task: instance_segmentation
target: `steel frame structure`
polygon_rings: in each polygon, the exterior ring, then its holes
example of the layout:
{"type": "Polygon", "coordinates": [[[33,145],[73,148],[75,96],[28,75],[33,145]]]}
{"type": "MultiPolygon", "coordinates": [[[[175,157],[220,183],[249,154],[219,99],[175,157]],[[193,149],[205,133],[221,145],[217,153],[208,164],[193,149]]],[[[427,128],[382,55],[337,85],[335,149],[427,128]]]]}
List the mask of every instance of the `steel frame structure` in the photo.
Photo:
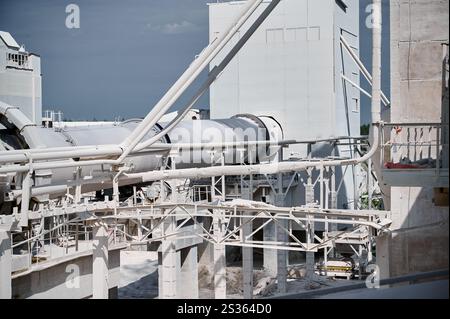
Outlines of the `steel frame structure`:
{"type": "MultiPolygon", "coordinates": [[[[31,223],[33,232],[27,239],[11,244],[12,248],[45,240],[45,235],[63,227],[67,228],[70,224],[82,222],[92,225],[94,237],[106,237],[105,225],[111,225],[115,237],[118,232],[138,243],[159,241],[173,252],[173,240],[187,238],[199,238],[217,245],[217,255],[224,259],[224,246],[233,246],[313,253],[323,249],[325,258],[336,244],[349,244],[356,253],[355,245],[364,246],[370,253],[374,237],[390,229],[389,211],[358,210],[357,204],[352,210],[337,210],[335,203],[336,193],[335,166],[354,167],[371,159],[379,148],[380,105],[383,100],[380,87],[381,29],[381,0],[374,0],[374,51],[372,98],[373,130],[371,147],[366,154],[359,158],[306,159],[294,162],[281,162],[274,164],[248,164],[243,171],[226,165],[221,159],[219,167],[204,168],[205,174],[211,178],[211,198],[223,200],[216,203],[202,204],[173,202],[162,196],[166,203],[138,205],[135,195],[132,202],[120,203],[119,198],[119,182],[122,174],[127,175],[128,168],[123,166],[123,159],[133,152],[152,145],[158,140],[141,142],[143,137],[225,45],[256,9],[263,0],[251,0],[242,14],[226,33],[207,47],[125,141],[118,147],[100,147],[61,149],[39,151],[13,151],[3,155],[18,155],[25,164],[5,166],[0,171],[4,173],[13,172],[23,174],[21,201],[28,204],[32,193],[31,173],[37,169],[47,168],[76,167],[95,164],[112,164],[117,170],[112,173],[113,199],[94,203],[85,198],[83,203],[80,188],[82,182],[78,177],[73,186],[76,190],[72,204],[63,198],[58,206],[51,200],[46,208],[41,204],[37,211],[29,211],[27,205],[22,205],[20,213],[16,207],[11,215],[1,216],[0,230],[6,226],[6,233],[19,231],[31,223]],[[255,206],[247,207],[226,203],[225,176],[240,176],[243,185],[243,175],[250,175],[249,188],[251,193],[253,175],[264,175],[278,200],[286,195],[282,181],[283,173],[290,172],[293,176],[288,188],[292,185],[298,171],[306,171],[308,175],[306,186],[306,206],[286,208],[271,206],[259,207],[255,206]],[[252,237],[270,224],[276,225],[291,240],[280,240],[278,234],[275,240],[256,241],[252,237]],[[75,154],[86,156],[98,156],[99,159],[76,162],[59,161],[47,162],[34,162],[40,155],[42,160],[53,158],[71,158],[75,154]],[[118,228],[120,220],[131,220],[139,225],[140,232],[137,237],[118,228]],[[317,183],[312,181],[313,169],[319,169],[320,200],[317,206],[311,193],[317,183]],[[59,217],[63,217],[55,227],[45,230],[45,219],[59,217]],[[306,243],[294,234],[297,228],[307,232],[306,243]],[[323,224],[325,230],[320,238],[314,231],[316,224],[323,224]],[[212,218],[211,227],[205,228],[199,219],[212,218]],[[244,231],[247,225],[255,221],[256,229],[244,231]],[[271,183],[267,174],[276,174],[276,184],[271,183]],[[182,227],[193,221],[193,230],[187,231],[182,227]],[[118,159],[100,159],[108,155],[116,155],[118,159]],[[150,227],[143,228],[141,223],[146,220],[150,222],[150,227]],[[216,193],[217,183],[221,183],[221,189],[216,193]]],[[[176,170],[173,165],[169,170],[163,167],[159,175],[152,172],[137,174],[132,177],[142,177],[142,181],[160,181],[162,193],[167,179],[196,178],[190,170],[176,170]],[[181,175],[169,174],[182,171],[181,175]]],[[[238,44],[233,49],[218,68],[226,65],[281,0],[272,0],[270,5],[238,44]]],[[[94,291],[94,297],[105,297],[105,264],[107,260],[103,259],[94,270],[97,274],[94,279],[99,281],[99,291],[94,291]]],[[[103,241],[98,243],[101,250],[107,248],[107,244],[103,241]]],[[[208,81],[213,81],[217,75],[213,73],[208,81]]],[[[198,94],[193,99],[193,103],[199,98],[198,94]]]]}

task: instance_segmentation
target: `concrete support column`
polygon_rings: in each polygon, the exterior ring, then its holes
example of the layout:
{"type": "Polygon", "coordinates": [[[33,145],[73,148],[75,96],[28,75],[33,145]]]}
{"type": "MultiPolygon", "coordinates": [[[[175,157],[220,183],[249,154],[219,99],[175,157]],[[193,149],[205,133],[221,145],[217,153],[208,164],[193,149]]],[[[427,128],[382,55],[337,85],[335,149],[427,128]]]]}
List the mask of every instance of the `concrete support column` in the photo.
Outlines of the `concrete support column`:
{"type": "MultiPolygon", "coordinates": [[[[314,187],[312,181],[312,169],[307,169],[308,177],[307,183],[305,186],[305,200],[306,204],[310,204],[314,203],[314,187]]],[[[314,272],[315,256],[314,252],[306,252],[306,278],[311,280],[314,276],[314,272]]],[[[307,221],[307,227],[306,236],[308,245],[314,243],[314,223],[307,221]]]]}
{"type": "MultiPolygon", "coordinates": [[[[287,268],[288,254],[286,250],[264,249],[264,267],[272,276],[277,277],[278,293],[286,293],[287,275],[287,268]]],[[[288,224],[287,220],[278,220],[277,223],[273,222],[264,227],[263,233],[264,241],[267,242],[272,241],[285,243],[288,242],[288,235],[282,227],[287,228],[288,224]]],[[[284,194],[274,194],[274,205],[278,207],[284,207],[284,194]]]]}
{"type": "Polygon", "coordinates": [[[4,230],[0,230],[0,299],[11,299],[12,294],[11,277],[12,250],[11,247],[10,233],[4,230]]]}
{"type": "Polygon", "coordinates": [[[23,179],[22,184],[21,210],[20,217],[19,226],[22,227],[27,227],[28,225],[28,215],[29,205],[31,197],[31,188],[33,183],[32,178],[32,173],[31,171],[27,173],[26,173],[23,179]]]}
{"type": "MultiPolygon", "coordinates": [[[[311,281],[314,277],[315,273],[315,253],[313,252],[306,252],[306,278],[311,281]]],[[[307,234],[306,232],[307,240],[307,244],[310,245],[314,243],[314,222],[308,221],[307,224],[307,234]]]]}
{"type": "MultiPolygon", "coordinates": [[[[242,247],[242,258],[243,270],[242,268],[243,276],[243,295],[244,299],[253,299],[253,248],[249,247],[242,247]]],[[[253,227],[253,222],[249,222],[243,226],[243,237],[247,236],[252,233],[253,227]]],[[[252,240],[252,237],[249,237],[248,240],[252,240]]],[[[245,222],[245,219],[242,221],[245,222]]]]}
{"type": "MultiPolygon", "coordinates": [[[[253,288],[254,284],[253,279],[253,270],[254,266],[253,259],[253,247],[242,247],[242,264],[243,286],[243,295],[244,299],[253,299],[253,288]]],[[[244,224],[242,231],[243,241],[244,242],[252,240],[252,236],[247,239],[245,238],[252,233],[253,229],[253,222],[243,218],[241,222],[244,224]]],[[[252,181],[250,181],[250,187],[243,188],[241,196],[244,199],[249,200],[253,200],[253,196],[252,181]]],[[[252,180],[252,177],[250,174],[250,179],[252,180]]]]}
{"type": "Polygon", "coordinates": [[[81,182],[82,174],[81,176],[82,171],[81,167],[77,167],[75,173],[76,186],[75,187],[74,202],[76,203],[80,203],[81,201],[81,194],[82,196],[81,189],[81,182]]]}
{"type": "MultiPolygon", "coordinates": [[[[179,257],[176,255],[180,253],[176,251],[175,242],[169,238],[167,238],[162,241],[161,246],[161,257],[159,271],[159,299],[173,299],[177,298],[177,277],[179,270],[179,257]]],[[[162,226],[163,228],[163,235],[168,234],[174,231],[176,226],[176,221],[175,217],[167,217],[162,226]]]]}
{"type": "Polygon", "coordinates": [[[180,263],[181,267],[179,272],[180,276],[179,278],[178,293],[178,299],[199,299],[198,269],[197,256],[197,246],[192,246],[180,250],[180,263]]]}
{"type": "MultiPolygon", "coordinates": [[[[202,243],[198,245],[199,264],[205,266],[209,266],[213,264],[214,259],[213,257],[214,251],[213,247],[214,245],[207,241],[203,241],[202,243]]],[[[203,223],[203,227],[206,229],[210,229],[210,227],[212,223],[212,218],[210,217],[205,217],[202,219],[203,223]]]]}
{"type": "MultiPolygon", "coordinates": [[[[221,244],[214,244],[214,279],[215,299],[226,299],[226,262],[225,245],[221,244]]],[[[215,216],[213,220],[214,235],[219,242],[223,236],[223,226],[219,217],[220,216],[215,216]]],[[[216,210],[215,214],[220,214],[216,210]]]]}
{"type": "MultiPolygon", "coordinates": [[[[287,270],[288,250],[277,250],[277,285],[279,293],[287,293],[287,270]]],[[[282,242],[288,242],[288,238],[286,233],[281,227],[277,227],[277,241],[282,242]]],[[[288,221],[284,220],[279,222],[283,227],[287,228],[287,222],[288,221]]]]}
{"type": "MultiPolygon", "coordinates": [[[[337,199],[336,178],[336,167],[331,167],[330,188],[330,203],[329,208],[332,209],[337,209],[338,205],[337,204],[337,199]]],[[[329,231],[333,232],[338,230],[337,229],[337,224],[333,223],[329,225],[329,231]]],[[[330,249],[332,250],[329,255],[329,256],[334,257],[336,257],[336,252],[334,248],[334,247],[330,249]]],[[[334,148],[333,152],[333,156],[337,156],[334,148]]]]}
{"type": "Polygon", "coordinates": [[[108,288],[109,278],[108,255],[108,232],[107,225],[103,221],[99,221],[94,224],[93,231],[93,271],[92,275],[93,281],[93,299],[108,299],[108,288]]]}
{"type": "Polygon", "coordinates": [[[386,235],[376,236],[376,263],[379,268],[380,274],[379,272],[380,279],[385,279],[390,278],[390,257],[391,253],[390,249],[391,241],[391,234],[384,234],[386,235]]]}
{"type": "MultiPolygon", "coordinates": [[[[271,249],[263,248],[263,266],[272,276],[276,276],[277,272],[277,252],[275,249],[271,249]]],[[[272,242],[276,241],[276,225],[273,221],[266,225],[263,229],[263,238],[264,242],[272,242]]]]}
{"type": "MultiPolygon", "coordinates": [[[[287,274],[288,254],[288,250],[276,250],[277,275],[277,281],[278,293],[287,293],[287,274]]],[[[288,220],[279,220],[278,223],[279,224],[276,228],[276,238],[278,242],[287,243],[289,240],[288,235],[284,229],[287,229],[288,225],[288,220]]],[[[280,193],[275,196],[275,205],[278,207],[283,207],[285,198],[283,194],[280,193]]]]}

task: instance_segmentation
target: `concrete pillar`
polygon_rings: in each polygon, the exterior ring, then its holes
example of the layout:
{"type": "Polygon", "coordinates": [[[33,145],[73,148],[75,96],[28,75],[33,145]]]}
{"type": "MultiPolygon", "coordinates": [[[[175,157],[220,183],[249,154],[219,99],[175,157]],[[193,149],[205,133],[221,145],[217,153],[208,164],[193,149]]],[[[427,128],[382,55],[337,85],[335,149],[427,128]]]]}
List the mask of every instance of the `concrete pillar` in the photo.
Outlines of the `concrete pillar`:
{"type": "MultiPolygon", "coordinates": [[[[315,253],[313,252],[306,252],[306,265],[305,263],[306,269],[306,277],[308,280],[312,280],[314,278],[315,274],[315,253]]],[[[309,222],[308,220],[307,225],[307,234],[306,232],[307,240],[307,244],[313,244],[314,242],[314,222],[309,222]]]]}
{"type": "MultiPolygon", "coordinates": [[[[264,249],[264,267],[272,276],[277,277],[278,293],[286,293],[287,271],[288,254],[286,250],[264,249]]],[[[263,232],[264,241],[288,242],[288,235],[281,227],[287,228],[288,224],[287,220],[279,220],[277,221],[280,226],[273,222],[270,223],[264,227],[263,232]]],[[[284,207],[284,194],[274,194],[274,205],[278,207],[284,207]]]]}
{"type": "MultiPolygon", "coordinates": [[[[288,254],[288,250],[276,250],[277,275],[277,285],[279,293],[287,293],[287,274],[288,254]]],[[[288,225],[288,220],[278,220],[279,226],[276,227],[276,238],[278,242],[287,243],[289,240],[288,235],[283,228],[287,229],[288,225]]],[[[277,194],[275,197],[275,206],[279,207],[283,207],[285,198],[283,194],[277,194]]]]}
{"type": "Polygon", "coordinates": [[[22,183],[22,190],[21,205],[21,209],[19,225],[21,227],[27,227],[28,225],[28,216],[29,204],[31,196],[31,189],[33,181],[32,180],[32,174],[33,173],[29,172],[25,174],[22,183]]]}
{"type": "Polygon", "coordinates": [[[93,271],[92,275],[93,281],[93,299],[108,299],[109,268],[108,265],[108,231],[106,223],[101,221],[95,223],[93,229],[93,271]]]}
{"type": "MultiPolygon", "coordinates": [[[[226,299],[226,262],[225,245],[221,244],[214,244],[214,279],[215,299],[226,299]]],[[[213,224],[214,234],[219,242],[223,236],[222,224],[219,217],[214,217],[213,224]]]]}
{"type": "MultiPolygon", "coordinates": [[[[314,203],[314,187],[312,181],[312,169],[308,169],[308,180],[305,186],[305,200],[306,204],[314,203]]],[[[315,256],[314,252],[306,252],[306,278],[311,280],[314,276],[314,272],[315,256]]],[[[314,242],[314,222],[308,222],[307,225],[306,238],[307,236],[307,243],[310,244],[314,242]]],[[[332,204],[333,206],[333,199],[332,204]]]]}
{"type": "MultiPolygon", "coordinates": [[[[243,275],[243,295],[244,299],[253,299],[253,248],[249,247],[242,247],[242,261],[243,267],[242,271],[243,275]]],[[[253,223],[249,222],[243,226],[243,235],[244,237],[252,233],[253,227],[253,223]]],[[[248,240],[253,239],[250,236],[248,240]]],[[[242,221],[245,222],[245,220],[242,221]]]]}
{"type": "MultiPolygon", "coordinates": [[[[263,248],[263,264],[264,268],[267,272],[273,276],[276,276],[277,272],[277,252],[275,249],[271,249],[263,248]]],[[[264,242],[272,242],[276,241],[276,233],[275,226],[276,226],[274,222],[271,222],[263,228],[263,238],[264,242]]]]}
{"type": "Polygon", "coordinates": [[[179,274],[180,274],[180,278],[178,287],[178,299],[199,299],[198,267],[197,258],[197,246],[192,246],[180,250],[180,264],[181,266],[179,274]]]}
{"type": "MultiPolygon", "coordinates": [[[[254,266],[253,259],[253,247],[242,247],[242,264],[243,286],[243,299],[253,299],[253,288],[254,284],[253,279],[253,270],[254,266]]],[[[243,226],[242,233],[244,238],[253,232],[253,222],[248,219],[242,219],[242,223],[246,225],[243,226]]],[[[250,187],[242,189],[241,198],[248,200],[253,200],[253,194],[252,185],[250,182],[250,187]]],[[[250,237],[246,240],[252,240],[252,237],[250,237]]]]}
{"type": "MultiPolygon", "coordinates": [[[[177,275],[179,271],[179,252],[176,251],[175,241],[169,238],[162,241],[161,246],[161,257],[159,271],[159,299],[173,299],[177,298],[177,275]]],[[[174,231],[176,226],[176,221],[175,217],[168,217],[163,223],[163,233],[166,234],[170,233],[174,231]]]]}
{"type": "MultiPolygon", "coordinates": [[[[331,167],[330,188],[330,206],[329,204],[330,209],[337,209],[337,201],[336,180],[336,167],[331,167]]],[[[329,231],[333,232],[338,230],[337,229],[337,224],[333,223],[329,225],[329,231]]],[[[330,249],[332,250],[329,255],[329,256],[334,257],[336,257],[336,251],[334,247],[330,249]]],[[[336,156],[336,152],[334,150],[333,152],[333,156],[336,156]]]]}
{"type": "MultiPolygon", "coordinates": [[[[213,258],[214,253],[213,244],[205,240],[200,244],[198,246],[199,264],[201,265],[208,266],[212,265],[214,260],[214,256],[213,258]]],[[[201,220],[203,220],[203,227],[206,229],[210,229],[211,224],[212,222],[212,218],[210,217],[205,217],[201,220]]]]}
{"type": "Polygon", "coordinates": [[[82,171],[81,167],[77,167],[75,173],[75,177],[76,181],[74,201],[76,203],[80,203],[81,201],[81,194],[82,196],[81,187],[81,180],[82,176],[81,175],[82,171]]]}
{"type": "Polygon", "coordinates": [[[10,233],[4,230],[0,230],[0,299],[11,299],[12,294],[11,277],[12,250],[11,247],[10,233]]]}
{"type": "MultiPolygon", "coordinates": [[[[277,285],[279,293],[287,293],[287,270],[288,250],[277,250],[277,285]]],[[[277,241],[282,242],[288,242],[288,237],[285,231],[281,227],[277,227],[277,241]]],[[[287,220],[283,220],[279,222],[286,228],[288,222],[287,220]]]]}
{"type": "Polygon", "coordinates": [[[380,279],[385,279],[390,278],[390,256],[391,234],[384,234],[376,237],[376,263],[379,268],[380,279]]]}

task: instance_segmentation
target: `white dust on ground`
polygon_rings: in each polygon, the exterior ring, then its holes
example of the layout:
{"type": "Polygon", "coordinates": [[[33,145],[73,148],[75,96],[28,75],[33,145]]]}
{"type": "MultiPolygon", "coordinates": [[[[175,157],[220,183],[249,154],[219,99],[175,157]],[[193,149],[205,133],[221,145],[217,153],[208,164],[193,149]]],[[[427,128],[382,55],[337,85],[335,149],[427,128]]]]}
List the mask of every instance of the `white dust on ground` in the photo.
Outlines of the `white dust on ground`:
{"type": "MultiPolygon", "coordinates": [[[[120,280],[118,295],[119,299],[153,299],[158,297],[158,261],[156,252],[140,251],[121,251],[120,280]]],[[[303,266],[291,266],[288,272],[287,293],[298,293],[305,292],[311,289],[317,289],[347,285],[355,281],[339,280],[324,277],[320,277],[312,283],[305,280],[303,266]]],[[[276,292],[276,278],[272,277],[265,271],[261,269],[254,269],[254,290],[255,298],[273,296],[276,292]]],[[[226,271],[227,283],[227,298],[232,299],[238,299],[242,298],[242,267],[227,267],[226,271]]],[[[213,299],[214,297],[212,270],[205,266],[199,266],[199,297],[202,299],[213,299]]]]}
{"type": "Polygon", "coordinates": [[[144,251],[121,251],[120,262],[120,283],[118,293],[118,297],[121,299],[150,299],[158,297],[158,266],[157,253],[144,251]]]}

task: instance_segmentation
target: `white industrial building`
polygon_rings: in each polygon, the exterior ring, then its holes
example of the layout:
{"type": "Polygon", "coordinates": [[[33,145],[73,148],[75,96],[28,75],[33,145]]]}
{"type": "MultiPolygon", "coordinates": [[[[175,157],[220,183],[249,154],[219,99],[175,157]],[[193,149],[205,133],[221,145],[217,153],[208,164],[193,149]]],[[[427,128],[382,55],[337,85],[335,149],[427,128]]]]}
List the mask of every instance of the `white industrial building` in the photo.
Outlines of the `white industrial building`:
{"type": "Polygon", "coordinates": [[[33,122],[37,124],[41,124],[42,113],[41,78],[41,71],[40,58],[38,55],[25,51],[24,47],[19,45],[9,32],[0,31],[0,101],[2,101],[16,107],[20,106],[23,113],[33,122]]]}
{"type": "MultiPolygon", "coordinates": [[[[357,56],[359,51],[359,1],[311,0],[284,0],[271,14],[222,73],[211,87],[210,94],[210,104],[211,118],[223,118],[237,114],[248,113],[259,116],[271,116],[281,124],[285,140],[307,140],[326,139],[338,137],[356,137],[360,135],[360,110],[359,69],[341,43],[340,39],[343,35],[357,56]]],[[[210,40],[218,36],[238,15],[245,3],[244,1],[209,3],[209,18],[210,40]]],[[[358,171],[353,168],[343,173],[345,181],[338,197],[338,207],[356,207],[358,199],[356,191],[359,186],[358,171]]],[[[333,155],[330,148],[319,146],[312,150],[314,154],[350,157],[354,155],[352,146],[337,146],[333,155]]],[[[307,144],[293,144],[283,150],[283,156],[285,160],[308,157],[307,144]]],[[[221,60],[255,20],[256,14],[244,26],[210,65],[210,70],[221,60]]],[[[287,205],[305,204],[298,186],[288,199],[287,205]]],[[[264,1],[256,11],[260,13],[267,7],[270,1],[264,1]]]]}
{"type": "MultiPolygon", "coordinates": [[[[359,69],[340,44],[340,35],[344,35],[356,53],[359,51],[359,1],[311,0],[285,0],[276,8],[211,87],[210,100],[211,118],[221,118],[243,113],[271,116],[279,121],[283,129],[285,139],[321,139],[342,136],[360,136],[360,92],[351,83],[343,81],[342,74],[359,85],[359,69]]],[[[239,13],[245,3],[241,1],[209,4],[210,41],[222,32],[239,13]]],[[[285,150],[284,157],[306,157],[306,146],[297,145],[285,150]]],[[[256,18],[251,18],[228,46],[231,47],[256,18]]],[[[261,13],[271,1],[264,1],[257,11],[261,13]]],[[[213,62],[210,66],[223,59],[226,49],[213,62]]]]}

